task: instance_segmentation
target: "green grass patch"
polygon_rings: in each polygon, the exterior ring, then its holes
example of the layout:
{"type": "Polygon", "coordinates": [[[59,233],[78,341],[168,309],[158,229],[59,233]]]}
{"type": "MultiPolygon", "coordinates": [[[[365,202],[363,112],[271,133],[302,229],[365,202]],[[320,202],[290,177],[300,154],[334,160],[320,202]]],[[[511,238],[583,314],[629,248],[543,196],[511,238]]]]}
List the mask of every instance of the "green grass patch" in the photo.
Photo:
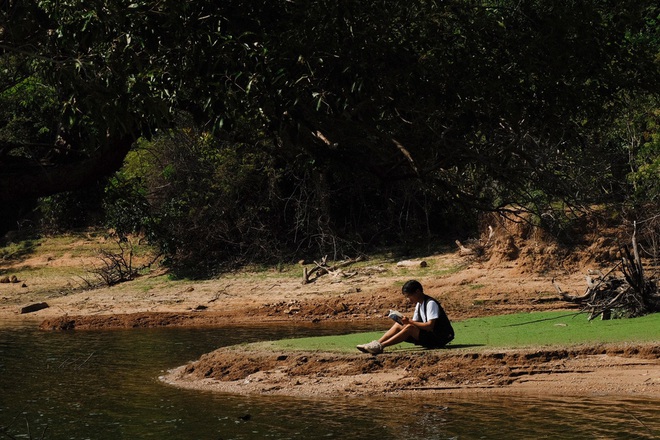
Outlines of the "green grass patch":
{"type": "Polygon", "coordinates": [[[472,319],[455,323],[454,326],[457,336],[453,344],[458,345],[511,348],[518,347],[558,345],[573,345],[589,343],[645,342],[660,341],[660,314],[649,315],[641,318],[602,321],[598,320],[589,321],[586,314],[575,314],[564,312],[537,312],[472,319]]]}
{"type": "MultiPolygon", "coordinates": [[[[536,312],[470,319],[453,323],[456,334],[455,340],[450,344],[451,348],[468,350],[500,348],[521,348],[543,346],[569,346],[573,345],[630,342],[660,342],[660,313],[638,318],[602,321],[598,320],[588,321],[586,314],[573,314],[565,312],[536,312]]],[[[369,332],[343,335],[288,339],[257,344],[277,350],[327,351],[334,352],[355,352],[355,345],[379,338],[383,332],[369,332]]],[[[414,345],[406,343],[387,349],[391,351],[416,349],[414,345]]]]}
{"type": "Polygon", "coordinates": [[[137,278],[130,283],[130,289],[144,293],[148,293],[154,290],[165,289],[171,288],[178,284],[177,280],[172,280],[168,274],[161,275],[148,277],[141,277],[137,278]]]}
{"type": "MultiPolygon", "coordinates": [[[[346,272],[357,271],[377,267],[383,269],[378,272],[380,278],[405,277],[413,279],[420,276],[433,276],[440,277],[458,273],[466,268],[466,264],[454,264],[448,265],[440,259],[432,258],[418,258],[427,262],[427,267],[396,267],[397,260],[391,256],[383,254],[370,255],[368,259],[356,262],[343,268],[346,272]]],[[[297,263],[280,263],[273,266],[247,266],[237,274],[242,277],[248,276],[253,279],[262,280],[301,278],[305,266],[309,271],[316,266],[309,261],[303,266],[297,263]]],[[[328,260],[327,265],[331,267],[342,262],[340,260],[328,260]]],[[[400,288],[405,281],[401,281],[394,286],[400,288]]]]}

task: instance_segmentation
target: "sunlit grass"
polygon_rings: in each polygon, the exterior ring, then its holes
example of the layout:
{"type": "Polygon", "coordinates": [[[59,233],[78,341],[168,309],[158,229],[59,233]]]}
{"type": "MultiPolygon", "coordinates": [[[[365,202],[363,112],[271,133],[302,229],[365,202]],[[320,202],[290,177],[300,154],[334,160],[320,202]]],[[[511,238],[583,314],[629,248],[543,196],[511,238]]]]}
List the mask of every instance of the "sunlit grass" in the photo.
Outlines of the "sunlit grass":
{"type": "Polygon", "coordinates": [[[10,261],[18,259],[23,256],[31,254],[38,245],[38,241],[30,239],[31,240],[23,240],[19,242],[15,243],[10,243],[0,249],[0,261],[10,261]]]}
{"type": "MultiPolygon", "coordinates": [[[[470,319],[453,323],[457,338],[448,347],[462,350],[566,346],[585,344],[598,344],[632,342],[660,342],[660,313],[638,318],[602,321],[598,320],[588,321],[587,315],[563,312],[536,312],[470,319]]],[[[381,336],[383,332],[369,332],[342,335],[292,339],[260,343],[265,346],[277,350],[330,351],[335,352],[355,352],[355,345],[368,342],[381,336]]],[[[388,351],[414,349],[414,345],[405,343],[388,349],[388,351]]],[[[388,322],[383,322],[383,330],[387,328],[388,322]]]]}
{"type": "MultiPolygon", "coordinates": [[[[340,268],[345,274],[367,272],[375,272],[382,278],[394,278],[405,277],[409,278],[434,276],[439,277],[455,274],[466,268],[465,264],[452,264],[448,265],[440,258],[431,257],[427,258],[416,258],[415,261],[423,261],[427,263],[426,267],[396,267],[398,260],[385,253],[372,255],[368,258],[340,268]]],[[[310,271],[316,267],[315,261],[307,261],[303,264],[297,263],[280,263],[273,265],[248,266],[236,273],[242,277],[248,276],[256,280],[289,279],[302,278],[304,267],[310,271]]],[[[325,263],[330,267],[336,266],[345,260],[329,260],[325,263]]],[[[318,258],[317,262],[322,261],[318,258]]]]}
{"type": "Polygon", "coordinates": [[[151,247],[139,242],[137,238],[129,238],[127,242],[122,242],[123,251],[116,239],[103,232],[88,230],[52,236],[26,236],[8,243],[0,249],[0,274],[16,276],[18,280],[27,285],[32,293],[39,294],[65,288],[86,288],[99,285],[100,279],[97,272],[105,266],[101,251],[119,255],[124,253],[126,259],[130,258],[128,252],[132,252],[132,266],[139,269],[144,262],[149,262],[155,251],[151,247]]]}
{"type": "Polygon", "coordinates": [[[145,277],[139,277],[131,282],[131,289],[144,293],[147,293],[153,290],[160,289],[164,289],[180,284],[180,281],[171,279],[166,273],[162,275],[145,277]]]}
{"type": "MultiPolygon", "coordinates": [[[[83,269],[74,270],[68,269],[68,264],[55,264],[62,268],[47,273],[54,276],[61,269],[61,276],[80,275],[95,270],[95,260],[101,265],[100,250],[118,254],[122,251],[115,239],[102,230],[85,230],[58,235],[26,237],[17,243],[10,243],[0,249],[0,263],[17,265],[33,256],[47,258],[50,262],[64,259],[85,261],[83,269]]],[[[463,265],[457,265],[453,259],[445,259],[443,255],[452,256],[451,249],[443,249],[441,253],[426,257],[418,256],[409,258],[418,261],[425,260],[427,267],[397,267],[396,262],[409,257],[400,257],[398,252],[393,250],[370,254],[368,258],[341,268],[344,273],[349,275],[353,272],[362,273],[375,273],[382,278],[411,278],[432,276],[441,277],[457,273],[464,269],[463,265]]],[[[248,266],[236,272],[222,275],[230,277],[234,276],[264,281],[302,279],[304,267],[310,270],[316,266],[313,261],[307,260],[304,265],[297,262],[282,262],[274,264],[248,266]]],[[[129,243],[124,243],[124,249],[132,249],[134,260],[145,260],[154,254],[154,249],[135,239],[129,238],[129,243]]],[[[343,259],[332,260],[329,256],[326,264],[333,266],[344,261],[343,259]]],[[[29,273],[31,269],[27,265],[20,271],[29,273]]],[[[190,280],[177,277],[176,282],[185,282],[190,280]]],[[[321,256],[316,260],[321,261],[321,256]]]]}
{"type": "MultiPolygon", "coordinates": [[[[59,235],[25,236],[0,248],[0,275],[14,275],[29,288],[32,295],[41,295],[63,289],[77,290],[102,286],[104,281],[99,274],[107,262],[102,251],[115,255],[132,252],[132,267],[137,269],[150,262],[156,250],[134,237],[129,237],[127,242],[118,243],[116,238],[102,230],[83,230],[59,235]]],[[[460,272],[465,267],[457,263],[452,252],[448,248],[442,253],[429,256],[401,257],[401,253],[393,251],[383,251],[340,268],[345,276],[371,274],[395,283],[395,289],[399,290],[406,279],[432,276],[441,277],[460,272]],[[398,267],[397,262],[406,259],[427,262],[426,267],[398,267]]],[[[254,265],[232,272],[223,273],[220,277],[227,280],[236,279],[254,282],[273,283],[296,280],[302,282],[304,268],[311,271],[316,264],[308,259],[304,265],[297,262],[282,262],[274,264],[254,265]]],[[[131,281],[130,289],[146,294],[156,289],[166,289],[199,281],[176,276],[172,273],[160,275],[155,271],[157,264],[140,271],[141,276],[131,281]]],[[[328,258],[327,265],[334,266],[345,261],[341,259],[336,261],[328,258]]],[[[324,279],[333,276],[325,273],[324,279]]]]}
{"type": "MultiPolygon", "coordinates": [[[[37,253],[51,259],[56,259],[65,257],[72,258],[93,258],[98,256],[100,250],[113,251],[120,251],[118,241],[102,233],[83,231],[51,236],[37,236],[23,239],[16,242],[11,242],[0,248],[0,260],[11,261],[19,261],[37,253]]],[[[139,243],[137,239],[129,239],[125,246],[131,248],[135,257],[139,257],[148,255],[154,251],[150,246],[139,243]]]]}

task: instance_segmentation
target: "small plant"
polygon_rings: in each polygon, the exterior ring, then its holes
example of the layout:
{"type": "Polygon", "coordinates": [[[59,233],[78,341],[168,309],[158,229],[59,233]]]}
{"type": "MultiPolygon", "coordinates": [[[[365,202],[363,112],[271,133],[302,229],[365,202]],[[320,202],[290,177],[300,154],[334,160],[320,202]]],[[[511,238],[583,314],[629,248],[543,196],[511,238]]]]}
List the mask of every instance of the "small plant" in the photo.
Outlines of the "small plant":
{"type": "Polygon", "coordinates": [[[118,247],[118,251],[114,252],[106,249],[99,249],[99,258],[102,265],[93,270],[93,273],[100,277],[105,285],[110,286],[135,279],[142,271],[150,267],[160,256],[159,254],[152,258],[145,264],[136,267],[134,264],[134,258],[137,243],[127,236],[120,235],[116,235],[116,243],[118,247]]]}

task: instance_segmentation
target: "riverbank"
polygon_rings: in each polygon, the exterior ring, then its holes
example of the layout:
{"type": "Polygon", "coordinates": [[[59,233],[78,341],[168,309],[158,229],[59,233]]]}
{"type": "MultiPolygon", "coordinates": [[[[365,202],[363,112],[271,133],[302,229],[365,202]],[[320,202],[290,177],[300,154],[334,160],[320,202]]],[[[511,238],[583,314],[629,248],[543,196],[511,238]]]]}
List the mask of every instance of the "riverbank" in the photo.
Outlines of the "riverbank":
{"type": "MultiPolygon", "coordinates": [[[[371,322],[383,330],[390,324],[385,315],[390,308],[407,313],[413,312],[399,291],[406,280],[416,278],[424,285],[426,293],[440,300],[452,321],[510,313],[555,310],[577,311],[574,306],[562,300],[556,288],[575,294],[584,292],[586,273],[608,267],[576,254],[556,265],[540,259],[506,257],[495,252],[487,261],[459,254],[455,249],[442,249],[405,260],[425,263],[400,265],[403,256],[389,255],[375,256],[305,284],[301,282],[304,268],[314,267],[313,263],[230,273],[211,280],[174,280],[164,271],[153,269],[135,280],[110,287],[92,288],[86,274],[95,260],[72,252],[82,247],[99,245],[92,236],[71,242],[69,252],[53,254],[37,249],[21,258],[0,263],[0,274],[15,275],[19,282],[0,284],[0,320],[29,320],[45,330],[83,330],[167,326],[227,326],[250,323],[276,323],[371,322]],[[34,312],[21,314],[25,307],[36,304],[46,305],[34,312]]],[[[274,393],[300,396],[399,393],[521,392],[543,394],[603,394],[660,396],[659,344],[634,342],[604,347],[597,342],[583,346],[498,350],[466,347],[427,352],[388,353],[375,357],[358,353],[349,355],[314,352],[293,354],[222,349],[165,375],[162,380],[177,386],[241,393],[274,393]]],[[[550,258],[548,249],[535,250],[540,255],[550,258]]]]}
{"type": "Polygon", "coordinates": [[[274,268],[248,269],[205,280],[172,279],[166,271],[155,268],[131,281],[109,287],[96,284],[92,274],[99,262],[92,253],[82,254],[81,248],[96,248],[98,238],[90,237],[72,242],[52,251],[38,247],[24,258],[0,262],[0,275],[15,276],[19,282],[0,284],[0,316],[44,320],[44,328],[83,329],[159,326],[212,326],[249,321],[265,322],[375,321],[381,320],[390,308],[409,311],[410,307],[401,294],[401,286],[406,280],[414,278],[422,282],[427,293],[441,301],[453,320],[510,313],[573,308],[557,294],[556,285],[566,292],[581,293],[585,288],[584,275],[592,266],[585,266],[573,271],[561,267],[538,272],[539,266],[521,261],[484,261],[461,256],[453,249],[443,249],[411,259],[419,265],[399,265],[402,257],[383,255],[370,257],[333,274],[326,274],[308,283],[302,283],[303,270],[315,267],[313,262],[274,268]],[[45,306],[27,314],[21,314],[21,309],[40,304],[45,306]]]}
{"type": "Polygon", "coordinates": [[[456,394],[475,393],[524,393],[537,396],[602,395],[660,397],[660,350],[656,344],[616,344],[616,345],[529,349],[489,350],[475,351],[449,348],[441,350],[388,353],[376,356],[366,355],[344,355],[314,352],[276,352],[230,348],[221,349],[203,356],[198,360],[170,371],[161,377],[164,382],[182,388],[241,394],[269,394],[308,397],[402,395],[434,393],[456,394]]]}

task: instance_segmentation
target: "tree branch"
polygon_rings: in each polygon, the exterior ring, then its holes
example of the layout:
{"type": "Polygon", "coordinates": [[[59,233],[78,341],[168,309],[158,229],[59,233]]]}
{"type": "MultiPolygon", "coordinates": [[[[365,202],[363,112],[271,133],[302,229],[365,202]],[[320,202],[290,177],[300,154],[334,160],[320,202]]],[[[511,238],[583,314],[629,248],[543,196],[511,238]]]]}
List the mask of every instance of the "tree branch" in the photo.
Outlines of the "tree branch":
{"type": "Polygon", "coordinates": [[[44,165],[26,165],[9,167],[5,164],[0,164],[0,202],[16,201],[46,196],[61,192],[74,190],[97,180],[114,172],[120,168],[133,142],[133,136],[126,136],[119,138],[108,136],[105,140],[105,145],[90,157],[62,164],[44,165]]]}

